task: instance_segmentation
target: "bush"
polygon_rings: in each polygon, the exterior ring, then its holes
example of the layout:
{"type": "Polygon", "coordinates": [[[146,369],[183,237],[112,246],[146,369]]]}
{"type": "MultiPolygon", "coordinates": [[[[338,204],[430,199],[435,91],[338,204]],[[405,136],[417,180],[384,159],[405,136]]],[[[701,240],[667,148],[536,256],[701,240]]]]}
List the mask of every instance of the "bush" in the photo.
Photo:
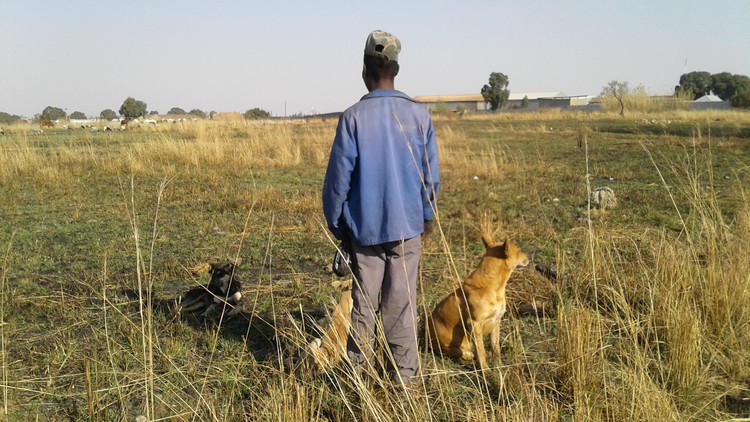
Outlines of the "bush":
{"type": "Polygon", "coordinates": [[[266,111],[260,108],[254,108],[246,111],[243,116],[247,119],[253,120],[260,119],[266,119],[270,117],[270,114],[266,111]]]}

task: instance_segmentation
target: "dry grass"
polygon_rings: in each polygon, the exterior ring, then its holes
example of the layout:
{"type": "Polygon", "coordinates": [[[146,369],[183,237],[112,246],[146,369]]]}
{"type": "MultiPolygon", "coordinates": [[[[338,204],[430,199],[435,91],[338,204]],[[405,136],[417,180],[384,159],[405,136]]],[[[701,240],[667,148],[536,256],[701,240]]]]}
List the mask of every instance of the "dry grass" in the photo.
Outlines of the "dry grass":
{"type": "Polygon", "coordinates": [[[528,270],[510,281],[521,287],[514,296],[542,295],[553,304],[549,318],[508,318],[503,321],[503,365],[486,373],[423,350],[423,385],[408,394],[395,390],[377,374],[363,381],[335,365],[321,372],[298,364],[294,358],[320,328],[336,294],[326,268],[335,248],[321,222],[319,193],[335,122],[253,123],[232,119],[141,128],[123,133],[48,131],[34,135],[30,128],[16,127],[2,138],[0,156],[1,232],[0,347],[2,354],[3,416],[9,420],[134,420],[139,414],[149,419],[195,420],[724,420],[750,416],[750,309],[750,202],[744,189],[749,176],[747,136],[750,120],[746,113],[691,113],[675,110],[647,118],[572,114],[560,112],[436,119],[443,178],[438,231],[426,242],[420,281],[420,313],[426,313],[472,269],[481,253],[479,228],[500,227],[541,263],[557,269],[555,285],[528,270]],[[241,317],[205,319],[175,314],[172,299],[181,291],[205,281],[188,270],[198,263],[239,258],[247,303],[241,317]],[[619,207],[603,213],[587,209],[587,191],[606,183],[618,193],[619,207]],[[654,126],[651,119],[680,121],[654,126]]]}

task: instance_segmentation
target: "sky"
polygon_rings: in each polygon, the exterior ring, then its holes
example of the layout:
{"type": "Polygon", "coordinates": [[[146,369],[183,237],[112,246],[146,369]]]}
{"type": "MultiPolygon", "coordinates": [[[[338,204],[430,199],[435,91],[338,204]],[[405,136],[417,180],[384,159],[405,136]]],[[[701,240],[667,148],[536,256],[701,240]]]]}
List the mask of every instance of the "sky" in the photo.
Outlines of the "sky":
{"type": "Polygon", "coordinates": [[[128,96],[146,102],[149,109],[165,113],[173,107],[222,112],[243,112],[257,106],[277,116],[343,111],[367,92],[361,78],[363,48],[369,31],[378,29],[394,33],[402,42],[396,88],[412,96],[477,94],[494,71],[508,75],[510,92],[563,92],[569,95],[596,95],[611,80],[628,82],[631,87],[642,85],[650,95],[670,94],[684,72],[703,71],[750,75],[750,0],[512,1],[498,0],[460,1],[368,1],[249,1],[75,1],[0,0],[0,111],[32,118],[48,105],[97,117],[104,108],[117,111],[128,96]]]}

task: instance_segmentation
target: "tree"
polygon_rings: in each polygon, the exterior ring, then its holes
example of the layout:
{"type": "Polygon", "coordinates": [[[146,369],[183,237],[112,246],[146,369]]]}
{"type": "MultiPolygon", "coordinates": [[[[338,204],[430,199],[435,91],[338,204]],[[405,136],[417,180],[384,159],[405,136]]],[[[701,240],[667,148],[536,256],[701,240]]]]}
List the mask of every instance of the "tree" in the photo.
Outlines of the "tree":
{"type": "Polygon", "coordinates": [[[529,107],[529,103],[528,96],[524,96],[522,100],[520,108],[525,109],[526,109],[529,107]]]}
{"type": "Polygon", "coordinates": [[[100,112],[100,117],[105,120],[110,121],[117,118],[117,114],[112,110],[110,109],[105,109],[100,112]]]}
{"type": "Polygon", "coordinates": [[[63,110],[57,107],[47,106],[43,111],[41,115],[41,119],[54,121],[55,120],[61,119],[66,117],[67,113],[63,110]]]}
{"type": "Polygon", "coordinates": [[[183,115],[187,113],[182,109],[178,107],[174,107],[170,109],[167,114],[174,115],[183,115]]]}
{"type": "Polygon", "coordinates": [[[624,113],[625,107],[624,98],[628,95],[630,91],[628,86],[628,82],[621,82],[614,80],[609,82],[607,86],[603,87],[602,91],[601,96],[604,97],[614,98],[618,103],[620,107],[620,115],[624,117],[624,113]]]}
{"type": "Polygon", "coordinates": [[[712,83],[712,77],[710,73],[705,71],[695,71],[681,75],[678,86],[675,89],[675,95],[677,95],[681,92],[689,93],[692,97],[692,99],[697,99],[703,96],[711,93],[712,83]]]}
{"type": "Polygon", "coordinates": [[[199,109],[193,109],[187,114],[191,115],[204,119],[206,118],[206,113],[199,109]]]}
{"type": "Polygon", "coordinates": [[[145,115],[147,109],[147,105],[144,101],[136,100],[132,97],[128,97],[121,106],[119,110],[119,114],[124,117],[128,119],[133,119],[145,115]]]}
{"type": "Polygon", "coordinates": [[[729,101],[738,93],[750,88],[750,78],[743,75],[734,75],[728,72],[720,72],[722,73],[715,74],[711,76],[712,82],[712,90],[715,95],[719,96],[722,100],[729,101]]]}
{"type": "Polygon", "coordinates": [[[718,96],[723,100],[729,100],[734,93],[733,90],[733,75],[728,72],[720,72],[722,73],[713,74],[711,77],[711,87],[714,94],[718,96]]]}
{"type": "Polygon", "coordinates": [[[266,111],[258,107],[248,110],[244,113],[244,118],[253,120],[260,119],[266,119],[270,117],[270,114],[266,111]]]}
{"type": "Polygon", "coordinates": [[[87,119],[87,116],[82,112],[78,111],[74,111],[70,116],[70,119],[78,119],[80,120],[87,119]]]}
{"type": "Polygon", "coordinates": [[[508,78],[505,74],[497,72],[491,72],[489,79],[489,83],[484,85],[481,90],[481,93],[485,101],[490,103],[491,110],[495,111],[502,107],[507,102],[509,95],[509,91],[507,88],[509,82],[508,78]]]}
{"type": "Polygon", "coordinates": [[[746,108],[750,107],[750,86],[736,93],[731,99],[731,105],[734,107],[746,108]]]}
{"type": "Polygon", "coordinates": [[[159,115],[159,112],[155,110],[152,110],[147,113],[149,115],[159,115]]]}

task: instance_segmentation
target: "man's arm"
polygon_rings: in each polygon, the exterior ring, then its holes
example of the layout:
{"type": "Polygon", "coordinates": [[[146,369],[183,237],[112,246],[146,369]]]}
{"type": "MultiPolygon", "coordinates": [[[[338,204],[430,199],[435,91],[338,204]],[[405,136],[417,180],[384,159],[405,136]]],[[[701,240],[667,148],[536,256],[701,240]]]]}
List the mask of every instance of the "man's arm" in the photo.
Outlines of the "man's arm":
{"type": "Polygon", "coordinates": [[[357,156],[356,144],[353,135],[353,122],[347,120],[343,114],[339,120],[329,159],[323,187],[322,198],[324,215],[329,229],[336,238],[340,240],[345,236],[345,224],[343,220],[343,209],[349,193],[351,178],[357,156]]]}
{"type": "Polygon", "coordinates": [[[423,203],[423,213],[425,221],[432,221],[435,215],[437,203],[436,203],[440,187],[439,164],[438,150],[432,122],[429,118],[424,133],[424,150],[422,169],[424,180],[423,203]]]}

